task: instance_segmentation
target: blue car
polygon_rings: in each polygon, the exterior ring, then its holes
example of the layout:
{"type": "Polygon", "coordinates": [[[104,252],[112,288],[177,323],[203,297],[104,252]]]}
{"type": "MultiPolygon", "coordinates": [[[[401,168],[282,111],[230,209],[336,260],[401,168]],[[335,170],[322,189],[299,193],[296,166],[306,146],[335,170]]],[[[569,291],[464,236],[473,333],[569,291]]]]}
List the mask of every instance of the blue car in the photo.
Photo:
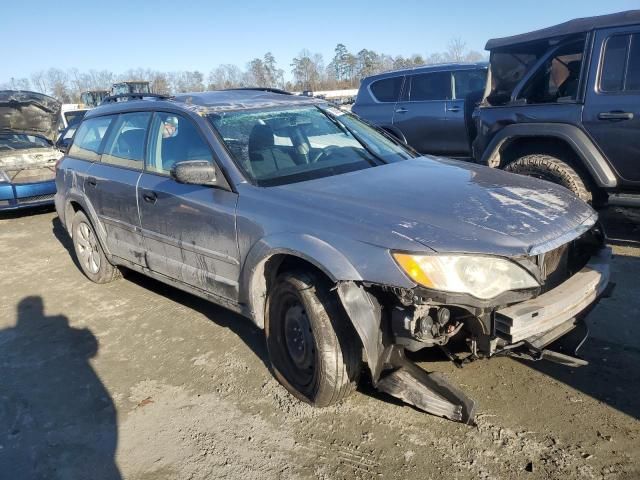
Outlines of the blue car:
{"type": "Polygon", "coordinates": [[[53,204],[56,189],[55,180],[55,164],[63,154],[53,146],[61,105],[57,100],[49,96],[34,92],[5,90],[0,92],[0,210],[11,210],[53,204]]]}

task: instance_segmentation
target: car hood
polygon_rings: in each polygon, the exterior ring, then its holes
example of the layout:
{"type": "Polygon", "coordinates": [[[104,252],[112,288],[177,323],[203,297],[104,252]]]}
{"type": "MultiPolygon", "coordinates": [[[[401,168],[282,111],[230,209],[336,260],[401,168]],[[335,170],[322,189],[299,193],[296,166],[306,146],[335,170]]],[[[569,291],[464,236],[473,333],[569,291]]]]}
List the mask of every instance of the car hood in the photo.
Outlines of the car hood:
{"type": "MultiPolygon", "coordinates": [[[[576,197],[567,189],[545,181],[459,161],[429,157],[414,159],[340,175],[276,187],[300,208],[321,209],[322,214],[340,218],[342,226],[349,225],[355,237],[360,226],[363,233],[362,241],[371,241],[366,232],[375,231],[386,234],[375,238],[389,240],[395,237],[416,242],[438,252],[459,252],[514,256],[538,254],[556,247],[576,237],[596,222],[597,214],[588,205],[576,197]]],[[[393,241],[388,245],[380,245],[394,249],[393,241]]]]}
{"type": "Polygon", "coordinates": [[[42,136],[53,142],[57,131],[61,105],[56,99],[40,93],[23,91],[4,90],[0,92],[0,131],[8,131],[42,136]]]}

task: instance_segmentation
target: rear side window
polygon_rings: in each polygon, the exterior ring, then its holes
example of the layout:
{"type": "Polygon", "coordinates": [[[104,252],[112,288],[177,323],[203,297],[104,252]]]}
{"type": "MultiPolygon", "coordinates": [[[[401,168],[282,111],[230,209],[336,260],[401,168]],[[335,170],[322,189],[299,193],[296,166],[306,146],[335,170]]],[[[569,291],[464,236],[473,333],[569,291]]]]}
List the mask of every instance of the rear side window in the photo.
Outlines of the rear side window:
{"type": "Polygon", "coordinates": [[[454,97],[457,99],[465,99],[470,94],[474,92],[482,92],[485,88],[487,74],[487,70],[483,69],[479,69],[477,70],[462,70],[453,72],[454,84],[454,97]]]}
{"type": "Polygon", "coordinates": [[[134,112],[119,115],[113,128],[106,145],[101,160],[105,163],[136,169],[142,169],[144,157],[146,135],[151,115],[149,112],[134,112]]]}
{"type": "Polygon", "coordinates": [[[159,111],[154,117],[151,127],[150,136],[148,161],[146,169],[153,172],[168,174],[175,163],[182,161],[195,160],[203,160],[213,163],[211,150],[200,134],[197,126],[191,121],[183,116],[159,111]]]}
{"type": "Polygon", "coordinates": [[[395,102],[398,100],[402,86],[403,78],[402,76],[398,76],[380,80],[373,82],[370,87],[371,91],[378,102],[395,102]]]}
{"type": "Polygon", "coordinates": [[[411,76],[410,101],[422,101],[445,100],[451,99],[451,72],[435,72],[422,74],[411,76]]]}
{"type": "Polygon", "coordinates": [[[111,116],[93,118],[83,121],[77,131],[72,145],[69,151],[69,156],[75,157],[90,161],[98,161],[100,158],[100,146],[105,135],[111,123],[115,117],[111,116]]]}
{"type": "Polygon", "coordinates": [[[605,44],[604,57],[601,73],[600,82],[600,91],[612,93],[627,91],[636,91],[640,90],[640,34],[627,34],[625,35],[616,35],[608,38],[605,44]]]}

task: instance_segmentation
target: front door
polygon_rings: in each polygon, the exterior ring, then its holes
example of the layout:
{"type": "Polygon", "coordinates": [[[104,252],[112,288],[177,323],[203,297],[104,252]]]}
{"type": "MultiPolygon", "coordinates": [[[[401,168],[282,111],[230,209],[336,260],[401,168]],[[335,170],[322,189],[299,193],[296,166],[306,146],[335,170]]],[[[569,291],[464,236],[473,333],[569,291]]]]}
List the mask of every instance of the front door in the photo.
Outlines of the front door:
{"type": "Polygon", "coordinates": [[[138,264],[144,265],[144,254],[137,203],[136,188],[143,167],[145,141],[151,114],[147,112],[136,112],[122,114],[114,117],[100,160],[92,165],[87,173],[84,189],[106,233],[106,245],[111,254],[138,264]]]}
{"type": "Polygon", "coordinates": [[[596,48],[589,74],[589,86],[583,112],[583,125],[611,164],[627,185],[640,185],[640,27],[634,26],[597,31],[595,42],[596,48]]]}
{"type": "Polygon", "coordinates": [[[432,72],[408,76],[405,82],[405,88],[401,100],[396,104],[393,119],[393,125],[401,131],[409,144],[421,153],[431,153],[438,154],[450,152],[448,125],[446,121],[447,111],[446,113],[447,100],[451,100],[451,72],[432,72]]]}
{"type": "Polygon", "coordinates": [[[194,160],[214,161],[211,150],[192,120],[174,113],[157,112],[154,116],[150,132],[146,167],[138,185],[138,199],[148,266],[151,270],[205,291],[233,301],[238,300],[238,283],[240,272],[239,253],[236,239],[235,218],[237,194],[216,187],[181,184],[169,177],[170,168],[179,161],[194,160]]]}

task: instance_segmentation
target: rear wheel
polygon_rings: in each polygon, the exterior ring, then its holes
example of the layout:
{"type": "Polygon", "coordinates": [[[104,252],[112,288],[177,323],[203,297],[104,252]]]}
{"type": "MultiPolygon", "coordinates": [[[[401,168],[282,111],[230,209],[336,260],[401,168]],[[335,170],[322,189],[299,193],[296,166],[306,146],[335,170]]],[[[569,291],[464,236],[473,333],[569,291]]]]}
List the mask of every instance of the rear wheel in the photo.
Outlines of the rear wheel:
{"type": "Polygon", "coordinates": [[[337,296],[329,290],[329,283],[318,273],[295,271],[279,275],[267,298],[265,329],[270,360],[276,377],[287,390],[299,399],[318,407],[328,406],[338,402],[354,391],[359,377],[361,362],[361,346],[351,327],[350,322],[340,305],[337,296]]]}
{"type": "Polygon", "coordinates": [[[511,172],[530,176],[543,179],[563,186],[569,189],[578,197],[587,202],[591,202],[593,198],[592,192],[576,170],[567,163],[560,159],[549,155],[541,154],[530,154],[522,157],[507,165],[504,170],[511,172]]]}
{"type": "Polygon", "coordinates": [[[75,251],[78,262],[84,274],[91,280],[96,283],[107,283],[112,281],[119,277],[119,270],[108,261],[100,244],[94,229],[84,212],[78,211],[74,215],[72,223],[72,237],[75,251]]]}

